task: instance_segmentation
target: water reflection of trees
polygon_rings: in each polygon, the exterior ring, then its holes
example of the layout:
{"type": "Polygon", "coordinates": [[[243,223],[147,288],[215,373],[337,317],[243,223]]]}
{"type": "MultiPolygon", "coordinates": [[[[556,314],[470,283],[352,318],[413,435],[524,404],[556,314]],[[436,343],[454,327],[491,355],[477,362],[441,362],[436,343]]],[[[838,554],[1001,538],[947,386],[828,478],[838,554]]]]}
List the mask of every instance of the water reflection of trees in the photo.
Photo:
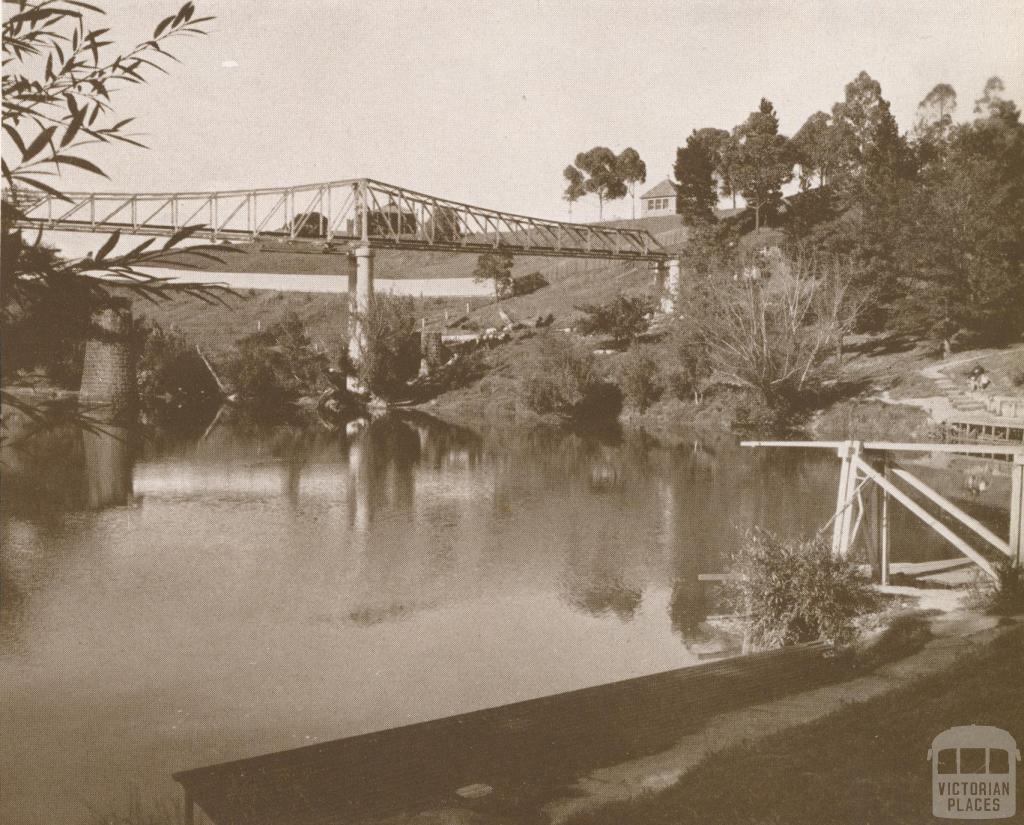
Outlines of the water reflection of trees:
{"type": "Polygon", "coordinates": [[[623,622],[633,618],[641,604],[643,592],[639,586],[630,584],[604,570],[593,574],[589,577],[565,576],[563,583],[568,603],[577,609],[590,615],[599,617],[613,614],[623,622]]]}

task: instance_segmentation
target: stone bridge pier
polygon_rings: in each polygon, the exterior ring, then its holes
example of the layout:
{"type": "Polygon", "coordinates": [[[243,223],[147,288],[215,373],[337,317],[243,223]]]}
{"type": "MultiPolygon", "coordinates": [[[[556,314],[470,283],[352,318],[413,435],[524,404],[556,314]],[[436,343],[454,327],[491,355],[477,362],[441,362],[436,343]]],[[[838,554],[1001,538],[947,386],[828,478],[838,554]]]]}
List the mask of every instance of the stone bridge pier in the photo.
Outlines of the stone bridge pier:
{"type": "Polygon", "coordinates": [[[660,299],[660,312],[667,314],[673,314],[676,310],[678,302],[680,285],[680,262],[678,258],[674,258],[658,263],[657,268],[656,280],[660,299]]]}

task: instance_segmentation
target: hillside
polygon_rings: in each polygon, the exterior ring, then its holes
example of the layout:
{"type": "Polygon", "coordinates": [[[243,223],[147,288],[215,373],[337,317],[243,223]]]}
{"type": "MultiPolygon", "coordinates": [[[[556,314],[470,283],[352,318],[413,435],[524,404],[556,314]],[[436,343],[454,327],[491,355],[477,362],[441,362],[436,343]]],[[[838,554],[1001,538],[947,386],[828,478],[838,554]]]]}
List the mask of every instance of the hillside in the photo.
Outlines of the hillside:
{"type": "MultiPolygon", "coordinates": [[[[297,293],[249,290],[225,298],[225,305],[209,306],[196,299],[182,298],[156,305],[137,299],[134,304],[135,316],[145,316],[168,328],[176,328],[204,349],[213,353],[227,350],[237,338],[280,320],[294,312],[306,323],[314,340],[334,352],[344,341],[348,303],[346,294],[297,293]]],[[[513,276],[538,272],[550,285],[530,295],[504,300],[501,307],[516,319],[529,319],[553,313],[558,325],[569,324],[576,315],[574,305],[601,302],[623,292],[649,291],[654,289],[654,270],[646,263],[520,256],[515,259],[513,276]]],[[[254,271],[332,273],[344,276],[347,257],[306,252],[278,243],[244,244],[245,255],[224,254],[221,266],[193,255],[182,259],[205,271],[254,271]]],[[[471,278],[478,256],[460,253],[430,253],[381,250],[375,257],[376,278],[471,278]]],[[[495,302],[477,298],[416,298],[417,311],[429,327],[441,328],[446,310],[452,319],[464,314],[468,303],[473,319],[483,327],[501,325],[495,302]]],[[[671,250],[684,244],[687,232],[676,215],[609,223],[621,227],[648,229],[657,240],[671,250]]]]}

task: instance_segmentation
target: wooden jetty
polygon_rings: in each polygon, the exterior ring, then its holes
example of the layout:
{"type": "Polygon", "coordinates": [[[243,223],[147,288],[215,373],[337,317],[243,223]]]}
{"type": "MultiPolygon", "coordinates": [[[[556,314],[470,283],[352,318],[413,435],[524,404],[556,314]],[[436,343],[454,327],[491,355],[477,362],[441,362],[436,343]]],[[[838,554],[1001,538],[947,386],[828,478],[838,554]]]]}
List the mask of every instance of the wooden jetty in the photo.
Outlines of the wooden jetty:
{"type": "Polygon", "coordinates": [[[1003,443],[971,444],[842,441],[744,441],[742,445],[754,447],[819,448],[835,450],[841,461],[836,508],[831,520],[833,553],[847,557],[864,519],[870,522],[867,538],[877,564],[881,585],[888,585],[890,568],[889,500],[895,500],[958,550],[991,578],[997,578],[996,566],[991,559],[992,551],[1020,565],[1024,551],[1024,447],[1003,443]],[[1012,461],[1009,535],[1005,540],[908,471],[893,466],[893,455],[901,453],[932,453],[937,452],[954,453],[971,457],[1012,461]],[[983,541],[984,552],[946,524],[951,521],[983,541]],[[897,485],[893,479],[899,479],[922,499],[934,505],[938,513],[930,511],[906,489],[897,485]],[[867,504],[864,497],[865,491],[870,496],[867,504]]]}
{"type": "Polygon", "coordinates": [[[173,778],[185,789],[186,823],[195,823],[197,808],[215,825],[321,825],[351,822],[447,805],[466,804],[455,792],[484,797],[473,801],[474,807],[496,806],[498,810],[539,802],[544,793],[566,787],[588,771],[666,749],[713,714],[836,678],[838,666],[823,643],[812,643],[715,662],[383,731],[176,773],[173,778]]]}

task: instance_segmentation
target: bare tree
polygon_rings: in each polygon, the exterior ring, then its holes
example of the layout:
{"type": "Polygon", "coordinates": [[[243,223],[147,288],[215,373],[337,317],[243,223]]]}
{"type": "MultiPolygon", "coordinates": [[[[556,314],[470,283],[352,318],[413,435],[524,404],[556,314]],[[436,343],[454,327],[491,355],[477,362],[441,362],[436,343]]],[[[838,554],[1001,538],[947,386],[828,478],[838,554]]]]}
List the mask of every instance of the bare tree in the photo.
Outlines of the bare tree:
{"type": "Polygon", "coordinates": [[[832,376],[839,364],[843,338],[851,332],[864,303],[864,296],[851,289],[852,274],[846,265],[798,259],[783,261],[776,276],[770,279],[715,279],[704,292],[699,310],[691,313],[688,319],[701,333],[711,365],[717,372],[758,392],[770,407],[788,406],[832,376]]]}

